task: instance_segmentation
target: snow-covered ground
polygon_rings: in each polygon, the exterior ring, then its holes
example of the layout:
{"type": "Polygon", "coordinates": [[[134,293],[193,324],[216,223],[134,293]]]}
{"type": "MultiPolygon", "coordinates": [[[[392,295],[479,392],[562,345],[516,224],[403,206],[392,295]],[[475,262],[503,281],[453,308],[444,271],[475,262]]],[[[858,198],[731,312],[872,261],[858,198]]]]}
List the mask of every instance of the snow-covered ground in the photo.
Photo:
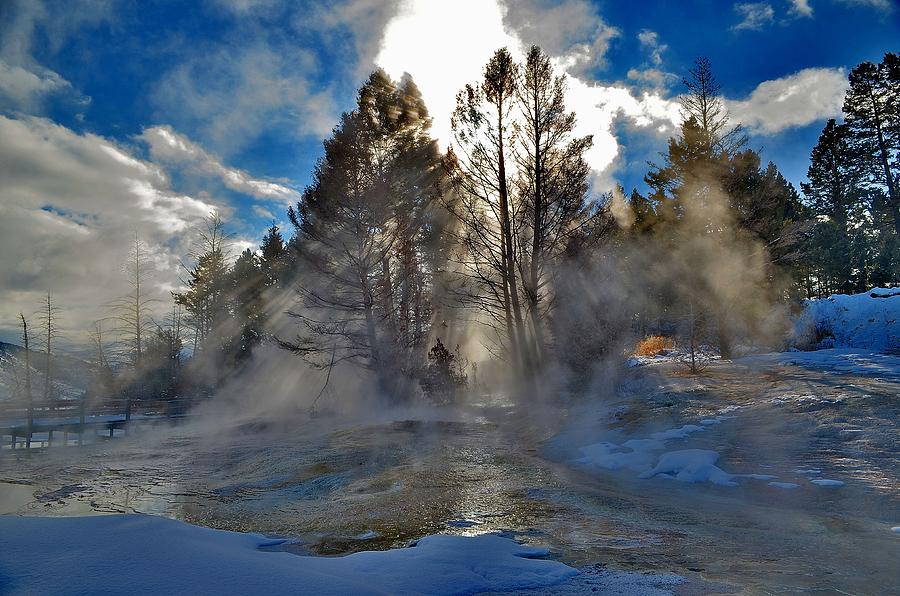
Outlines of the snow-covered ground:
{"type": "Polygon", "coordinates": [[[881,352],[900,350],[900,289],[874,288],[867,292],[853,295],[836,294],[822,299],[805,301],[802,315],[796,319],[791,341],[795,345],[803,349],[842,348],[857,348],[881,352]]]}
{"type": "Polygon", "coordinates": [[[651,575],[623,572],[600,572],[578,581],[579,571],[560,562],[544,559],[547,549],[524,545],[498,535],[462,536],[438,535],[424,537],[408,548],[360,552],[341,557],[300,556],[276,549],[286,541],[255,534],[231,532],[204,528],[161,517],[146,515],[110,515],[68,518],[47,518],[0,516],[0,591],[16,594],[218,594],[293,593],[320,594],[464,594],[546,589],[551,587],[579,589],[586,585],[607,594],[667,594],[662,588],[680,584],[684,579],[673,575],[651,575]]]}

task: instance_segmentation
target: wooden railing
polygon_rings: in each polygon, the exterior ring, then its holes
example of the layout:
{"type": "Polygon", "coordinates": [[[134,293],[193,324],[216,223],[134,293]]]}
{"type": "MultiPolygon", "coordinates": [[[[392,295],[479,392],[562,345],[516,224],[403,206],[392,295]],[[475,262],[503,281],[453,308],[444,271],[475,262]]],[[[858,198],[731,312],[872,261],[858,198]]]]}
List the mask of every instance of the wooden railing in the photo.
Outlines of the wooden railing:
{"type": "Polygon", "coordinates": [[[135,422],[184,417],[196,400],[183,398],[167,400],[138,400],[117,398],[89,400],[82,399],[46,401],[35,403],[30,407],[20,404],[0,404],[0,444],[9,444],[14,450],[21,442],[26,446],[32,446],[32,438],[37,434],[46,434],[49,440],[36,442],[50,446],[54,432],[61,433],[67,438],[70,433],[78,434],[79,444],[87,432],[96,436],[98,429],[112,437],[117,429],[125,429],[127,425],[135,422]]]}

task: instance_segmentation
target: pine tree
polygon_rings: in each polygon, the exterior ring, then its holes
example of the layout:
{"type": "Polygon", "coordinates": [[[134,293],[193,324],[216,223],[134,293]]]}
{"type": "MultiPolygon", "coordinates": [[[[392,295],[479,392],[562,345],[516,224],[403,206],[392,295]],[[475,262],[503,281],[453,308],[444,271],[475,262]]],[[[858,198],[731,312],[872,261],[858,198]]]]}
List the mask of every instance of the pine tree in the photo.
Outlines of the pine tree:
{"type": "Polygon", "coordinates": [[[299,204],[287,213],[297,232],[296,241],[305,266],[311,270],[300,289],[306,312],[292,311],[305,327],[295,341],[280,341],[283,346],[301,354],[318,366],[325,367],[336,349],[338,361],[360,361],[377,373],[386,391],[403,394],[399,379],[408,378],[424,357],[423,346],[430,328],[431,308],[428,298],[434,263],[427,262],[426,238],[433,228],[432,207],[440,188],[440,158],[435,140],[429,137],[430,119],[420,93],[408,76],[396,84],[382,70],[376,70],[359,92],[356,109],[345,114],[324,145],[325,153],[315,168],[313,184],[306,188],[299,204]]]}
{"type": "Polygon", "coordinates": [[[810,205],[820,217],[815,233],[817,242],[829,248],[821,257],[819,275],[826,278],[826,292],[836,291],[848,293],[855,291],[862,291],[865,280],[865,263],[849,257],[859,255],[852,249],[860,237],[859,228],[864,217],[865,195],[861,187],[861,174],[854,162],[848,126],[837,124],[833,119],[828,121],[811,155],[811,162],[807,174],[808,182],[801,186],[810,205]]]}
{"type": "Polygon", "coordinates": [[[880,64],[865,62],[853,69],[849,75],[850,87],[843,106],[848,134],[848,142],[860,165],[869,176],[865,182],[871,187],[884,190],[886,197],[884,207],[892,220],[895,233],[900,237],[900,167],[897,160],[900,153],[900,64],[900,57],[888,52],[880,64]]]}
{"type": "Polygon", "coordinates": [[[568,243],[569,237],[584,229],[600,211],[587,201],[589,167],[583,155],[592,146],[592,137],[573,137],[576,113],[566,111],[564,98],[566,86],[565,76],[555,76],[550,58],[536,46],[532,46],[521,69],[521,80],[516,90],[521,114],[516,140],[515,153],[518,170],[514,212],[519,214],[517,246],[521,247],[517,265],[521,270],[521,283],[533,335],[531,360],[537,367],[544,360],[546,347],[545,326],[553,301],[547,298],[552,295],[553,278],[558,272],[557,264],[568,243]]]}
{"type": "Polygon", "coordinates": [[[454,183],[454,201],[447,205],[458,224],[457,242],[465,249],[458,254],[459,266],[469,278],[460,289],[459,295],[467,305],[480,311],[494,329],[504,357],[508,358],[517,370],[527,370],[528,357],[517,268],[516,247],[518,212],[511,200],[510,175],[507,170],[510,153],[516,142],[513,111],[516,107],[519,69],[508,50],[504,48],[497,51],[487,63],[482,80],[474,85],[467,85],[457,96],[457,105],[451,121],[455,140],[454,151],[448,155],[447,168],[454,183]]]}
{"type": "Polygon", "coordinates": [[[288,268],[288,248],[278,226],[274,223],[267,229],[260,246],[259,267],[265,279],[265,287],[282,287],[285,282],[288,268]]]}
{"type": "Polygon", "coordinates": [[[174,301],[184,308],[188,316],[187,320],[194,330],[194,352],[199,353],[210,349],[218,351],[224,338],[212,336],[218,325],[228,318],[228,287],[230,272],[228,261],[228,245],[229,235],[225,232],[224,223],[219,214],[214,212],[209,215],[205,223],[205,227],[199,231],[199,241],[192,255],[195,259],[195,265],[188,270],[187,290],[183,292],[173,292],[174,301]]]}

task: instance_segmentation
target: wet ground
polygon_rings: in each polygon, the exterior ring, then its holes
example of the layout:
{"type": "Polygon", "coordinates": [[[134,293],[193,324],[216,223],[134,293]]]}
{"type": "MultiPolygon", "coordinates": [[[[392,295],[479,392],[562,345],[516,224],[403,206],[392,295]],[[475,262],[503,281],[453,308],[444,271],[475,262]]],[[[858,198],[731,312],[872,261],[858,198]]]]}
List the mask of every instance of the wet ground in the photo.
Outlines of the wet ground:
{"type": "Polygon", "coordinates": [[[532,416],[497,399],[462,412],[433,414],[432,419],[340,425],[324,418],[305,419],[288,427],[244,426],[240,432],[197,433],[191,425],[160,429],[90,446],[2,453],[0,463],[0,513],[55,515],[137,511],[171,516],[205,526],[296,538],[289,550],[327,555],[400,546],[427,534],[505,532],[522,540],[551,545],[553,555],[574,566],[676,573],[695,580],[688,591],[764,593],[799,592],[875,594],[900,593],[900,535],[890,529],[900,524],[900,380],[895,376],[850,369],[836,373],[797,363],[760,359],[736,364],[715,363],[700,377],[685,376],[672,364],[649,365],[632,370],[620,397],[598,404],[570,404],[564,409],[532,416]],[[764,480],[744,479],[735,487],[683,483],[663,478],[643,480],[626,471],[588,472],[571,463],[579,447],[611,437],[635,437],[717,416],[723,421],[672,446],[711,449],[721,452],[720,466],[732,473],[766,474],[799,486],[791,491],[772,487],[764,480]],[[845,484],[834,488],[811,483],[816,478],[837,479],[845,484]]]}

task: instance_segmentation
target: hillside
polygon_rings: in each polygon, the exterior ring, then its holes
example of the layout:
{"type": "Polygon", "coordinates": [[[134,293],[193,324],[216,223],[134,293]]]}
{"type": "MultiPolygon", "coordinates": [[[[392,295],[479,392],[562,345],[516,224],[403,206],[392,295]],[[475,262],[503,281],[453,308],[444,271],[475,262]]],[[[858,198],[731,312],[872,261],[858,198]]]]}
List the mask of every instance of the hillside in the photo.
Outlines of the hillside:
{"type": "MultiPolygon", "coordinates": [[[[62,399],[72,399],[80,396],[90,382],[91,372],[91,364],[81,359],[66,355],[53,355],[50,360],[55,394],[62,399]]],[[[24,382],[24,347],[14,344],[0,342],[0,403],[16,400],[21,393],[24,382]]],[[[43,353],[31,350],[29,359],[32,372],[33,395],[38,398],[42,395],[44,378],[43,371],[45,357],[43,353]]]]}

